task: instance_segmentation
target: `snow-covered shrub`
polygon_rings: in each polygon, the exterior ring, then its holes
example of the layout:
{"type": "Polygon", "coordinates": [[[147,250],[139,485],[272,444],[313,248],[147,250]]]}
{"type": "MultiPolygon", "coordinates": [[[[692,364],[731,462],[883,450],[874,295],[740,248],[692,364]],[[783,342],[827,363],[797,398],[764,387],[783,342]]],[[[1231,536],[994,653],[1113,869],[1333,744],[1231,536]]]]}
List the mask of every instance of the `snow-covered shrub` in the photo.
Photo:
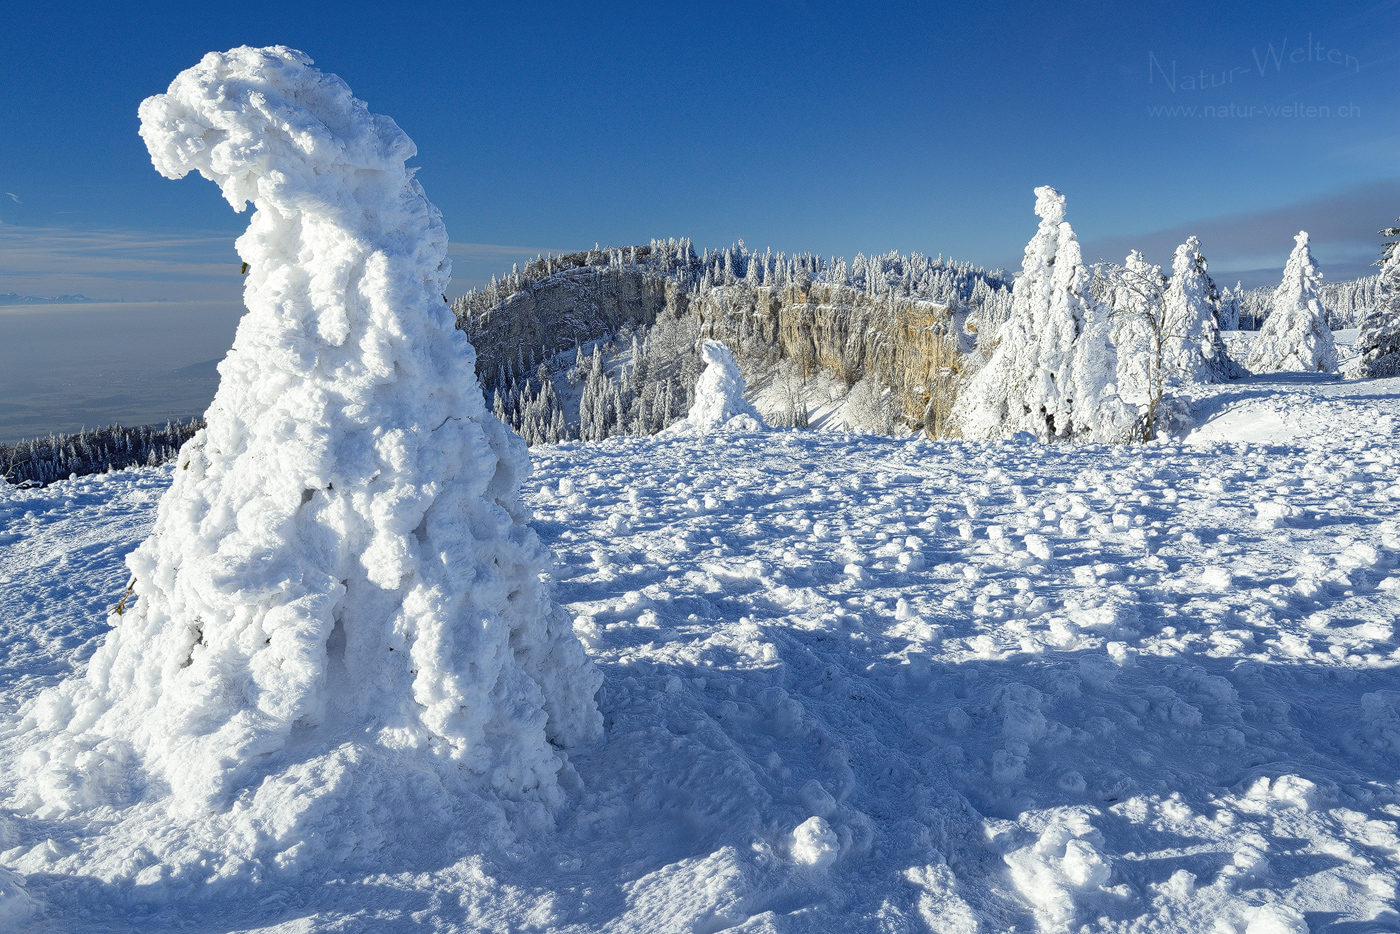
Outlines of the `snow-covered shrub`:
{"type": "Polygon", "coordinates": [[[1307,231],[1301,231],[1295,239],[1295,246],[1286,265],[1282,282],[1274,293],[1270,313],[1255,339],[1247,363],[1248,368],[1255,373],[1294,371],[1336,373],[1338,366],[1338,353],[1319,298],[1320,272],[1311,255],[1307,231]]]}
{"type": "Polygon", "coordinates": [[[842,411],[843,423],[848,430],[865,430],[885,434],[893,433],[895,429],[895,418],[890,393],[873,375],[866,375],[852,386],[845,399],[842,411]]]}
{"type": "Polygon", "coordinates": [[[1116,364],[1107,311],[1090,293],[1090,278],[1072,228],[1064,221],[1065,197],[1051,187],[1036,188],[1036,213],[1042,219],[1036,234],[1026,247],[1021,276],[1015,280],[1009,319],[997,329],[997,344],[988,363],[968,380],[954,405],[953,418],[965,438],[1007,438],[1023,430],[1044,441],[1070,439],[1124,441],[1133,419],[1114,386],[1116,364]]]}
{"type": "Polygon", "coordinates": [[[1096,268],[1097,279],[1106,285],[1104,291],[1111,308],[1113,339],[1117,353],[1117,378],[1120,395],[1131,404],[1145,406],[1161,396],[1164,349],[1161,335],[1165,310],[1166,279],[1158,265],[1148,263],[1141,252],[1132,250],[1121,268],[1100,263],[1096,268]]]}
{"type": "Polygon", "coordinates": [[[174,179],[195,171],[218,184],[234,209],[257,208],[236,246],[249,267],[242,320],[204,429],[184,446],[152,533],[128,559],[132,590],[85,674],[42,694],[27,713],[28,728],[42,731],[25,754],[22,802],[46,812],[125,803],[132,794],[170,795],[173,812],[242,820],[227,847],[286,849],[324,836],[298,823],[318,802],[355,789],[370,810],[326,819],[372,824],[371,813],[426,814],[456,793],[479,793],[548,804],[557,799],[558,747],[590,742],[602,729],[594,697],[601,680],[541,578],[548,556],[530,526],[520,486],[531,468],[524,444],[487,411],[474,372],[474,352],[441,298],[450,270],[442,218],[404,164],[416,147],[390,118],[370,113],[338,77],[318,71],[299,51],[243,47],[209,55],[140,107],[141,132],[159,172],[174,179]]]}
{"type": "Polygon", "coordinates": [[[1099,263],[1095,265],[1096,282],[1112,308],[1113,336],[1118,355],[1117,379],[1121,398],[1137,412],[1131,434],[1135,439],[1152,440],[1160,429],[1180,424],[1189,411],[1182,400],[1170,394],[1171,384],[1166,358],[1169,339],[1168,284],[1159,266],[1147,263],[1139,251],[1131,251],[1124,264],[1099,263]]]}
{"type": "Polygon", "coordinates": [[[752,431],[767,427],[759,414],[744,398],[746,383],[732,354],[722,341],[706,340],[702,346],[702,354],[706,365],[696,385],[695,399],[684,421],[671,427],[670,432],[704,434],[721,430],[735,430],[752,431]]]}

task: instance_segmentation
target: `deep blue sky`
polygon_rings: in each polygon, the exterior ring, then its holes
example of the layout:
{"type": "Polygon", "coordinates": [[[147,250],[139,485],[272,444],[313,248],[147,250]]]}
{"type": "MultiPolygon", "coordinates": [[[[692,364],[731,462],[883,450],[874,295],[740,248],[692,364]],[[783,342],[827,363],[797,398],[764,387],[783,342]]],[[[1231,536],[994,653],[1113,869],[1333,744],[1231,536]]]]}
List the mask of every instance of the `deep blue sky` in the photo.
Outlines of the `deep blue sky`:
{"type": "Polygon", "coordinates": [[[1329,279],[1363,274],[1380,243],[1374,232],[1400,211],[1400,3],[1214,3],[960,5],[823,3],[506,5],[308,3],[7,5],[0,39],[0,290],[36,294],[71,291],[127,300],[236,297],[231,238],[246,225],[202,178],[173,182],[156,175],[137,133],[136,106],[211,49],[283,43],[303,50],[416,140],[425,190],[446,216],[462,288],[524,253],[688,235],[701,248],[744,239],[750,247],[837,254],[911,249],[1015,269],[1034,225],[1032,188],[1045,183],[1061,188],[1087,254],[1118,258],[1136,244],[1161,263],[1187,233],[1198,233],[1218,279],[1281,267],[1298,227],[1309,227],[1329,279]],[[1347,107],[1348,116],[1154,116],[1152,107],[1280,107],[1347,107]],[[1221,87],[1192,89],[1201,74],[1221,87]]]}

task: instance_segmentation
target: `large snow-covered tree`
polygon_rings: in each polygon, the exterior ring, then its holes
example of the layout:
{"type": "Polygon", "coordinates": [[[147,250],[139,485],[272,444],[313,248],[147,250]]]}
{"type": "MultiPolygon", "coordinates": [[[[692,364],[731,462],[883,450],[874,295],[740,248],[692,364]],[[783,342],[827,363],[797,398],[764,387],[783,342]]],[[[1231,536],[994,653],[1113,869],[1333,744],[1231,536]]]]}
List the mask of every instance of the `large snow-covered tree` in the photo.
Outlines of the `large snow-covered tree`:
{"type": "Polygon", "coordinates": [[[86,673],[43,694],[29,713],[29,727],[45,732],[26,756],[28,804],[47,811],[121,804],[138,788],[189,815],[236,813],[254,828],[219,845],[281,848],[321,837],[302,828],[299,815],[352,785],[406,819],[438,789],[547,803],[558,800],[556,747],[590,742],[602,729],[594,694],[601,680],[540,575],[548,563],[520,491],[530,465],[524,444],[487,411],[474,371],[474,352],[442,298],[450,271],[442,219],[405,164],[416,148],[392,119],[371,113],[344,82],[289,48],[241,48],[209,55],[140,107],[141,132],[157,169],[171,179],[196,171],[218,184],[235,211],[257,208],[236,247],[249,267],[242,320],[204,429],[184,446],[150,537],[127,558],[133,584],[86,673]]]}
{"type": "Polygon", "coordinates": [[[1321,372],[1336,373],[1338,366],[1338,354],[1319,296],[1321,274],[1311,254],[1307,231],[1300,231],[1284,271],[1283,281],[1274,293],[1269,315],[1254,340],[1247,365],[1252,372],[1261,373],[1284,371],[1321,372]]]}
{"type": "Polygon", "coordinates": [[[1380,295],[1378,306],[1363,319],[1357,341],[1357,349],[1360,355],[1355,368],[1356,375],[1367,378],[1400,376],[1400,225],[1381,231],[1382,235],[1391,238],[1385,243],[1380,261],[1380,295]]]}
{"type": "Polygon", "coordinates": [[[1035,213],[1042,219],[1036,233],[1025,249],[1022,272],[1014,283],[1010,316],[996,331],[997,344],[985,366],[972,376],[954,404],[953,419],[964,438],[1006,438],[1025,431],[1044,441],[1071,439],[1124,441],[1133,418],[1114,386],[1116,361],[1107,311],[1090,293],[1090,277],[1073,230],[1065,220],[1065,197],[1052,187],[1037,187],[1035,213]]]}
{"type": "Polygon", "coordinates": [[[1216,382],[1229,378],[1231,371],[1219,333],[1218,312],[1220,297],[1208,273],[1208,266],[1197,238],[1192,236],[1175,251],[1172,267],[1173,273],[1165,291],[1164,352],[1165,376],[1169,383],[1185,385],[1216,382]]]}

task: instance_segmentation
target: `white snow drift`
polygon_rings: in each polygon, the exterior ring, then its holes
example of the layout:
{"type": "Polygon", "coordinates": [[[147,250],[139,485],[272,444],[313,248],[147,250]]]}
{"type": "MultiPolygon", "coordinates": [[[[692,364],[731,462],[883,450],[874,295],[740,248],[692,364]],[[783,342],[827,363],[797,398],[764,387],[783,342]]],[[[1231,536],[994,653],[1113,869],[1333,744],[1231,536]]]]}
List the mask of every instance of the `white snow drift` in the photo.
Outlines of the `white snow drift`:
{"type": "MultiPolygon", "coordinates": [[[[218,184],[234,210],[257,207],[237,249],[249,266],[243,318],[203,431],[185,446],[150,536],[126,561],[133,579],[125,608],[82,676],[47,691],[28,709],[23,726],[35,732],[16,801],[37,814],[157,804],[187,815],[229,813],[228,835],[212,830],[203,846],[249,856],[271,848],[283,863],[309,849],[370,848],[376,821],[447,820],[443,790],[547,803],[557,800],[558,745],[583,744],[599,734],[602,722],[593,698],[601,680],[539,576],[547,561],[519,492],[530,467],[524,444],[486,411],[474,374],[474,353],[442,299],[450,270],[441,218],[404,164],[416,147],[390,118],[370,113],[343,82],[289,48],[241,48],[209,55],[140,107],[141,132],[159,172],[172,179],[195,171],[218,184]]],[[[142,870],[140,853],[103,871],[115,877],[142,870]]]]}
{"type": "MultiPolygon", "coordinates": [[[[1399,691],[1400,533],[1400,380],[1346,382],[1309,374],[1202,386],[1202,424],[1187,443],[1108,445],[941,442],[828,432],[763,432],[539,446],[526,492],[541,537],[559,557],[550,573],[605,681],[606,742],[570,751],[554,826],[483,837],[479,824],[455,823],[446,841],[424,833],[424,822],[374,836],[351,807],[330,811],[357,859],[275,877],[267,860],[192,886],[180,873],[222,842],[175,821],[129,829],[131,810],[53,817],[0,814],[0,865],[18,876],[46,931],[137,931],[516,932],[1067,932],[1178,934],[1400,929],[1399,691]],[[95,852],[95,841],[119,835],[126,848],[95,852]]],[[[84,477],[37,490],[0,490],[0,711],[9,711],[86,660],[105,627],[92,609],[111,602],[127,580],[120,557],[144,537],[178,466],[84,477]]],[[[18,781],[13,756],[35,737],[0,730],[0,793],[18,781]]],[[[386,777],[380,807],[421,808],[425,798],[386,777]]],[[[304,835],[305,847],[323,846],[325,822],[304,835]]]]}

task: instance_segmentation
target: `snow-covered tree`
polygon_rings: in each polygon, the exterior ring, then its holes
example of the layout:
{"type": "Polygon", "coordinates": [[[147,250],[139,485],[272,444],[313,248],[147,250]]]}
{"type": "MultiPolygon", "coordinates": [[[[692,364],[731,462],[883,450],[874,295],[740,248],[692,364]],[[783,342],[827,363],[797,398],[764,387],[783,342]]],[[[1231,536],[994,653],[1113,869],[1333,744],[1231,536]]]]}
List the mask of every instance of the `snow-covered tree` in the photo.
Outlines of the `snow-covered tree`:
{"type": "Polygon", "coordinates": [[[696,385],[694,402],[685,419],[669,428],[667,432],[704,434],[720,430],[758,430],[766,427],[761,416],[744,398],[746,383],[728,347],[718,340],[706,340],[701,347],[705,367],[696,385]]]}
{"type": "Polygon", "coordinates": [[[1338,354],[1318,295],[1321,275],[1310,252],[1308,232],[1302,230],[1295,239],[1295,246],[1286,265],[1282,282],[1274,293],[1269,315],[1254,340],[1247,366],[1254,373],[1293,371],[1336,373],[1338,366],[1338,354]]]}
{"type": "Polygon", "coordinates": [[[1112,310],[1113,336],[1118,358],[1117,378],[1120,395],[1132,405],[1146,405],[1154,395],[1160,396],[1162,376],[1162,355],[1161,336],[1165,315],[1165,296],[1167,280],[1158,265],[1148,263],[1141,252],[1132,250],[1121,268],[1102,263],[1095,266],[1099,278],[1104,284],[1104,292],[1112,310]]]}
{"type": "Polygon", "coordinates": [[[1240,317],[1241,313],[1239,295],[1241,288],[1239,281],[1233,291],[1227,287],[1222,291],[1218,315],[1219,331],[1238,331],[1240,327],[1240,317]]]}
{"type": "Polygon", "coordinates": [[[1197,238],[1192,236],[1174,252],[1173,273],[1165,292],[1164,353],[1165,376],[1169,383],[1185,385],[1222,381],[1232,376],[1232,368],[1226,359],[1224,347],[1220,338],[1217,318],[1220,299],[1215,286],[1207,271],[1208,267],[1197,238]]]}
{"type": "Polygon", "coordinates": [[[351,820],[356,842],[424,813],[444,821],[453,801],[484,794],[550,803],[558,799],[559,748],[589,742],[602,730],[594,694],[601,680],[540,575],[548,563],[520,491],[530,466],[524,444],[488,412],[474,372],[474,351],[441,299],[450,271],[442,219],[404,164],[416,147],[391,119],[370,113],[337,76],[320,72],[295,50],[243,48],[209,55],[140,107],[141,131],[158,171],[173,179],[195,171],[219,184],[234,209],[257,208],[237,246],[248,267],[243,317],[204,430],[184,445],[150,537],[127,558],[133,582],[85,676],[66,681],[38,698],[27,723],[42,732],[27,754],[23,804],[55,811],[171,796],[168,811],[243,829],[206,834],[211,846],[309,853],[327,847],[323,834],[351,820]],[[329,798],[378,802],[376,812],[319,804],[329,798]],[[389,823],[379,829],[362,822],[373,812],[389,823]]]}
{"type": "Polygon", "coordinates": [[[1073,229],[1064,221],[1065,199],[1055,188],[1036,188],[1036,214],[1042,219],[1037,232],[1026,248],[1021,276],[1014,283],[1010,316],[997,330],[997,345],[986,365],[971,378],[954,405],[953,418],[965,438],[999,438],[1025,431],[1044,441],[1078,438],[1088,440],[1124,440],[1132,420],[1113,383],[1116,362],[1106,312],[1090,294],[1089,279],[1073,229]]]}
{"type": "Polygon", "coordinates": [[[1361,355],[1355,366],[1355,374],[1364,378],[1372,378],[1400,376],[1400,225],[1380,231],[1382,235],[1391,238],[1384,245],[1380,261],[1381,271],[1379,276],[1380,290],[1378,306],[1363,319],[1357,341],[1357,349],[1361,355]]]}

